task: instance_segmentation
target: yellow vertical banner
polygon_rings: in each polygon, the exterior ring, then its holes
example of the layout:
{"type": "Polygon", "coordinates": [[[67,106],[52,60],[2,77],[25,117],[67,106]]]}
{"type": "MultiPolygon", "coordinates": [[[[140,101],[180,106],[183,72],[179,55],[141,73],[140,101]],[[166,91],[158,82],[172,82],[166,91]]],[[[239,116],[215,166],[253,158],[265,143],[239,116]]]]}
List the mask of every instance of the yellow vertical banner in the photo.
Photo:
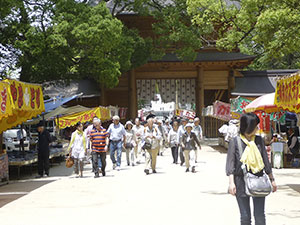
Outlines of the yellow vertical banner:
{"type": "Polygon", "coordinates": [[[275,104],[279,107],[283,108],[285,110],[296,112],[300,112],[300,75],[298,74],[297,74],[292,75],[292,76],[278,80],[277,82],[275,94],[275,104]]]}
{"type": "Polygon", "coordinates": [[[103,121],[112,119],[111,118],[111,116],[109,108],[100,106],[99,108],[100,110],[100,119],[103,121]]]}

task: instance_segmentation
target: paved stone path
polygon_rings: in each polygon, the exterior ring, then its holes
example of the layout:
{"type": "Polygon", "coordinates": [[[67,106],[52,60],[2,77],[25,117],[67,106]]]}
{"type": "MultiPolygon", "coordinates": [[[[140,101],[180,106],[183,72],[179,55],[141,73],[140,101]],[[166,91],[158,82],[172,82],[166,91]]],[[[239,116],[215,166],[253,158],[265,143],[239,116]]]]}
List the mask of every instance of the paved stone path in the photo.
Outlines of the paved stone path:
{"type": "MultiPolygon", "coordinates": [[[[0,206],[1,208],[1,196],[15,195],[17,200],[8,203],[0,209],[0,225],[41,225],[78,224],[82,225],[89,224],[114,225],[128,224],[133,225],[137,224],[150,225],[183,225],[202,224],[239,225],[239,213],[235,198],[227,194],[228,179],[225,175],[225,166],[226,154],[215,150],[211,147],[205,145],[199,155],[199,161],[197,165],[197,173],[185,173],[185,168],[178,165],[171,164],[170,150],[166,152],[164,156],[159,156],[157,174],[151,174],[147,176],[143,173],[144,163],[134,167],[125,166],[125,155],[123,155],[122,170],[118,171],[112,170],[112,165],[108,155],[107,160],[108,164],[107,176],[94,179],[91,170],[91,165],[85,165],[84,178],[77,178],[72,174],[72,170],[66,168],[62,165],[51,168],[51,177],[40,179],[29,179],[17,181],[5,186],[0,187],[0,206]]],[[[276,225],[300,225],[300,169],[282,169],[274,171],[279,190],[267,198],[266,205],[267,224],[276,225]]]]}

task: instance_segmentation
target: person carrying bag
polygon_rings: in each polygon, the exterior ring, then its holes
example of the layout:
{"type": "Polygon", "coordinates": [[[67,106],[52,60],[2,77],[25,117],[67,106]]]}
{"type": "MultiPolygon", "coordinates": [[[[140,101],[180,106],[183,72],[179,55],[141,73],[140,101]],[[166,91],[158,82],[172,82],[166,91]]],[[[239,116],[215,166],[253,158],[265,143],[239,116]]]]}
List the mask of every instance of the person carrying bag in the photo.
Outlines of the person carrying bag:
{"type": "Polygon", "coordinates": [[[270,192],[269,182],[271,182],[271,189],[274,193],[277,189],[277,187],[272,172],[272,168],[267,155],[263,138],[260,136],[256,135],[260,121],[257,115],[253,113],[246,113],[248,114],[243,114],[240,120],[240,135],[230,140],[228,149],[226,165],[226,173],[229,178],[229,188],[228,190],[230,194],[235,196],[240,210],[240,220],[242,225],[251,225],[251,218],[250,197],[253,201],[255,224],[258,225],[266,225],[265,212],[265,198],[270,192]]]}

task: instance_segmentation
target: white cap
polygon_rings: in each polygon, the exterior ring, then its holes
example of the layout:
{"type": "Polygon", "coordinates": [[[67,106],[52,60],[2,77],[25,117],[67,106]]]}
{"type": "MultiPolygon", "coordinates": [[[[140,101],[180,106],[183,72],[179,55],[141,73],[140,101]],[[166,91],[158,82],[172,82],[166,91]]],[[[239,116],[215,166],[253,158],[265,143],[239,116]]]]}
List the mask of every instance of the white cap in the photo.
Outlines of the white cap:
{"type": "Polygon", "coordinates": [[[93,120],[93,123],[101,122],[101,120],[100,119],[95,117],[93,120]]]}
{"type": "Polygon", "coordinates": [[[163,123],[162,120],[158,119],[157,122],[157,123],[161,123],[162,124],[163,123]]]}
{"type": "Polygon", "coordinates": [[[188,126],[189,127],[193,128],[193,124],[189,123],[188,122],[185,126],[185,130],[188,126]]]}
{"type": "Polygon", "coordinates": [[[118,120],[119,122],[120,118],[118,115],[115,115],[111,118],[114,120],[118,120]]]}
{"type": "Polygon", "coordinates": [[[134,124],[130,121],[127,121],[125,125],[126,128],[128,125],[134,126],[132,125],[134,124]]]}

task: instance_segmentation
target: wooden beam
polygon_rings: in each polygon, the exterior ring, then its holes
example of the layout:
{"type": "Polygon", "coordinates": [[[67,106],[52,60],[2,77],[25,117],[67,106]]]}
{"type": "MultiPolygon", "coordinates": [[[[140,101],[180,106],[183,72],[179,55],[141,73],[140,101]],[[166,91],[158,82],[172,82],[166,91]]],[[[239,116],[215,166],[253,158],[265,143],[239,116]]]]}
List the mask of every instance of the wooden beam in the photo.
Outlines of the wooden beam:
{"type": "Polygon", "coordinates": [[[136,78],[139,79],[171,79],[196,78],[197,76],[197,72],[195,71],[153,71],[151,72],[145,71],[141,72],[136,72],[136,78]]]}

